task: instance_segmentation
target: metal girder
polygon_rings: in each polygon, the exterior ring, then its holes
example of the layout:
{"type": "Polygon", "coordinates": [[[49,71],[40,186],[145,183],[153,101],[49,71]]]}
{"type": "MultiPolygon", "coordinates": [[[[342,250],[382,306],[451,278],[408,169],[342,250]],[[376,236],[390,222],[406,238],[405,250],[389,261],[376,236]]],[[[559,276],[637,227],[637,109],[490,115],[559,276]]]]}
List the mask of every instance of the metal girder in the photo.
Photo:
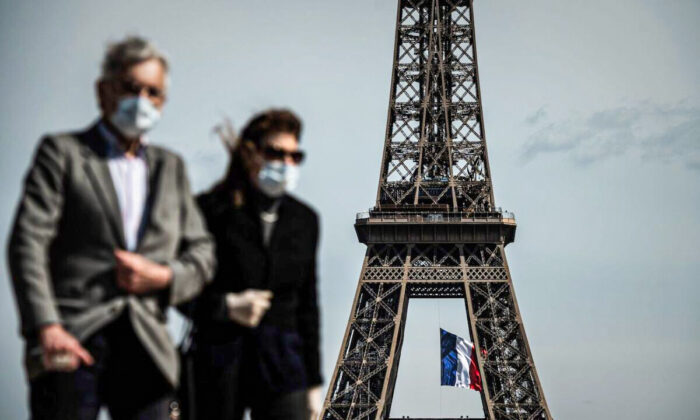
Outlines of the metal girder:
{"type": "Polygon", "coordinates": [[[521,321],[502,244],[376,244],[368,246],[350,318],[321,419],[367,420],[387,419],[389,414],[403,338],[407,304],[410,298],[464,298],[472,337],[474,342],[484,387],[482,398],[487,419],[551,419],[537,376],[521,321]]]}
{"type": "Polygon", "coordinates": [[[522,323],[504,250],[505,246],[514,240],[515,226],[514,216],[495,207],[483,123],[473,19],[472,0],[400,0],[398,6],[393,74],[384,151],[375,209],[359,215],[355,225],[360,241],[368,245],[350,316],[321,416],[322,420],[388,420],[390,412],[402,345],[408,302],[412,298],[463,298],[465,303],[469,326],[483,385],[481,393],[485,419],[551,419],[522,323]]]}
{"type": "Polygon", "coordinates": [[[452,211],[467,211],[493,209],[493,197],[481,109],[473,20],[470,1],[402,0],[399,5],[391,92],[382,168],[377,195],[378,205],[427,204],[447,204],[452,211]]]}

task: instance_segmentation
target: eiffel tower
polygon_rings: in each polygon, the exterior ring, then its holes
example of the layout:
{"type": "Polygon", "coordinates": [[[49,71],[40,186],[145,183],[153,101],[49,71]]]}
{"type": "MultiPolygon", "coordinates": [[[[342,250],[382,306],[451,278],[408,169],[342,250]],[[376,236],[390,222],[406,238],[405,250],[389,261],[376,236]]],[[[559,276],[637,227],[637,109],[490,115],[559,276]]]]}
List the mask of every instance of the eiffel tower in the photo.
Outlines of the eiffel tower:
{"type": "Polygon", "coordinates": [[[551,419],[525,333],[504,251],[505,246],[514,240],[516,225],[514,216],[495,207],[483,120],[474,25],[473,0],[399,0],[397,18],[392,80],[388,118],[376,204],[370,211],[358,214],[355,225],[358,238],[367,248],[351,313],[321,416],[322,420],[388,420],[399,365],[409,298],[462,298],[465,302],[471,339],[474,344],[483,387],[481,393],[484,415],[489,419],[551,419]]]}

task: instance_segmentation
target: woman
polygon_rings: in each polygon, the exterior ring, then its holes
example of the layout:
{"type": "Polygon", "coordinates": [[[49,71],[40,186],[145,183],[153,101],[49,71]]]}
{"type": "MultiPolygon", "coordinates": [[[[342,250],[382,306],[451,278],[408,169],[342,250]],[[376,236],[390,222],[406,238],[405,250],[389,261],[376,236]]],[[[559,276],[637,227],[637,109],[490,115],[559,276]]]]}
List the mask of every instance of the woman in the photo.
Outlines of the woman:
{"type": "Polygon", "coordinates": [[[193,376],[190,380],[197,420],[240,420],[246,408],[250,408],[252,419],[310,420],[319,417],[321,396],[319,362],[319,320],[316,286],[316,251],[318,239],[318,218],[313,210],[288,194],[295,187],[304,154],[298,147],[302,122],[288,110],[269,110],[254,117],[243,130],[237,144],[232,147],[231,160],[227,174],[212,190],[200,196],[198,202],[209,228],[216,240],[218,268],[213,281],[190,308],[193,325],[193,376]]]}

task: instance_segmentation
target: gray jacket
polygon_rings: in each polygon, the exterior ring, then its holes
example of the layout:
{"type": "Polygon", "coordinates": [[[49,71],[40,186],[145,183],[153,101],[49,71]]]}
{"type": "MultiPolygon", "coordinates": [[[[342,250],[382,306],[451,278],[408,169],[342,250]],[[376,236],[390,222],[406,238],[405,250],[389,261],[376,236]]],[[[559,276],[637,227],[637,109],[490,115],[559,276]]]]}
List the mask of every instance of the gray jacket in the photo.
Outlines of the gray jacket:
{"type": "Polygon", "coordinates": [[[214,246],[191,194],[183,161],[180,157],[160,147],[149,145],[146,149],[148,172],[148,195],[143,227],[136,252],[153,261],[170,266],[174,274],[171,286],[166,290],[143,295],[130,295],[117,287],[114,249],[126,249],[118,201],[106,160],[106,143],[94,125],[84,132],[45,136],[39,145],[27,176],[8,245],[9,265],[21,322],[21,333],[26,341],[25,365],[30,379],[42,372],[37,333],[39,326],[59,322],[81,341],[126,311],[140,340],[166,378],[176,387],[179,374],[177,353],[166,328],[166,309],[195,297],[212,276],[214,268],[214,246]]]}

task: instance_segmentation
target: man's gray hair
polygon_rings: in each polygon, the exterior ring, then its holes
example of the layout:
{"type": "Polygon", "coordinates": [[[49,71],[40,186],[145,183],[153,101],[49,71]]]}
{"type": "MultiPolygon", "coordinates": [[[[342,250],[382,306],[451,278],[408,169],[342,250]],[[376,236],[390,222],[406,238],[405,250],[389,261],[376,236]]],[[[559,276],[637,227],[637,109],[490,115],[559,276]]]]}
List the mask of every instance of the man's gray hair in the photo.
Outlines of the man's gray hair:
{"type": "Polygon", "coordinates": [[[169,69],[169,65],[167,59],[164,54],[157,49],[151,42],[141,37],[135,36],[129,36],[121,41],[109,44],[102,64],[102,69],[101,80],[112,80],[122,75],[132,66],[151,59],[156,59],[160,61],[167,75],[169,69]]]}

